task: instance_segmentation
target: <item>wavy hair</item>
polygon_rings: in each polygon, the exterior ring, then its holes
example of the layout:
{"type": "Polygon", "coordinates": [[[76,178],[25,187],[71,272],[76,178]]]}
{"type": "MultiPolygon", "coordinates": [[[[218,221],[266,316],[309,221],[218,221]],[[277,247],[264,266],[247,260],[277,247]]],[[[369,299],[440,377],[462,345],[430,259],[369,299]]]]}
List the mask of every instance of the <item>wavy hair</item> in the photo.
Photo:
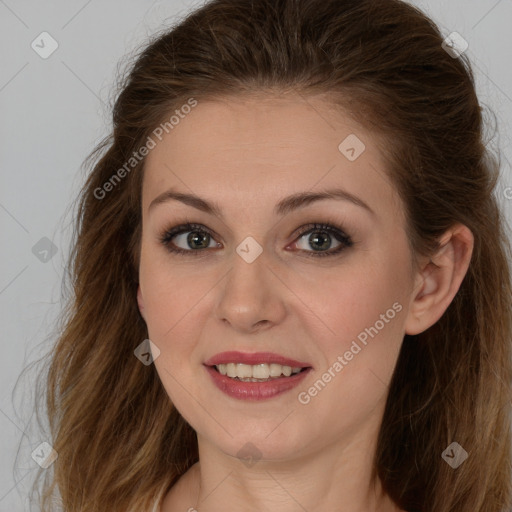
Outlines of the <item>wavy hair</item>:
{"type": "Polygon", "coordinates": [[[131,511],[147,510],[198,458],[196,434],[171,403],[153,365],[142,365],[133,352],[148,334],[136,302],[141,225],[141,191],[145,158],[133,160],[156,128],[185,103],[252,93],[295,91],[303,97],[323,93],[361,124],[380,135],[389,173],[405,207],[408,237],[414,256],[433,255],[441,235],[456,223],[465,224],[474,235],[474,249],[468,272],[447,311],[432,327],[417,335],[405,335],[391,383],[374,461],[375,470],[391,498],[404,510],[419,512],[502,512],[512,507],[510,402],[512,383],[512,295],[509,234],[495,195],[499,171],[499,159],[485,147],[482,109],[477,98],[471,66],[465,55],[453,59],[442,46],[443,38],[436,24],[417,8],[398,0],[212,0],[156,35],[141,49],[120,79],[113,108],[113,130],[85,160],[91,169],[79,195],[67,276],[71,283],[67,307],[63,310],[58,339],[47,356],[47,367],[40,375],[45,396],[36,399],[36,409],[44,406],[49,422],[49,438],[59,457],[49,469],[39,474],[34,485],[42,485],[40,511],[51,512],[56,490],[64,512],[131,511]],[[443,450],[456,440],[470,455],[458,469],[452,469],[441,457],[443,450]]]}

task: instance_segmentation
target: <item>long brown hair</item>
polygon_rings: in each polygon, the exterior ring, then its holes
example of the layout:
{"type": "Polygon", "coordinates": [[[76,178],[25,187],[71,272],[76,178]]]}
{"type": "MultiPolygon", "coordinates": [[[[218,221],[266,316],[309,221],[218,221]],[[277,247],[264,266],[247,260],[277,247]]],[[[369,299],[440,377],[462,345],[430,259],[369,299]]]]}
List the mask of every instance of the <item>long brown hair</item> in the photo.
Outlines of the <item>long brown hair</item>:
{"type": "Polygon", "coordinates": [[[510,407],[512,378],[512,351],[510,249],[505,223],[494,195],[500,166],[484,145],[482,111],[477,98],[470,64],[464,53],[456,59],[443,48],[443,38],[435,24],[418,9],[398,0],[213,0],[147,43],[123,78],[113,110],[113,131],[86,160],[92,168],[77,203],[76,226],[69,266],[72,291],[57,342],[48,356],[48,372],[43,375],[51,443],[59,458],[44,473],[41,511],[51,511],[52,494],[58,489],[65,512],[148,510],[157,496],[168,489],[198,458],[196,434],[172,405],[153,365],[142,365],[133,352],[148,334],[137,307],[138,259],[141,228],[141,189],[145,158],[133,160],[160,124],[187,102],[254,92],[295,91],[303,96],[324,93],[358,121],[381,136],[390,174],[406,210],[408,235],[414,255],[431,255],[438,247],[439,236],[456,223],[464,223],[474,234],[474,249],[470,267],[455,298],[439,321],[420,335],[406,335],[390,386],[374,466],[388,494],[403,510],[427,512],[501,512],[512,508],[510,407]],[[440,455],[454,441],[470,454],[466,461],[455,470],[440,455]]]}

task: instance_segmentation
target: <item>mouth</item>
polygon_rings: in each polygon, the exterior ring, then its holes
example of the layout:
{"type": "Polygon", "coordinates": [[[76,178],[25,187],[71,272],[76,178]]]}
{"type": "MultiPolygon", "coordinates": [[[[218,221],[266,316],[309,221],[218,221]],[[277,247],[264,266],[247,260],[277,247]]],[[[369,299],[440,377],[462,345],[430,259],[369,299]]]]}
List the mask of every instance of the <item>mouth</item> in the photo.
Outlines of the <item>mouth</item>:
{"type": "Polygon", "coordinates": [[[222,375],[226,376],[235,380],[245,382],[266,382],[272,380],[295,375],[305,371],[311,367],[294,367],[273,363],[264,363],[255,365],[251,365],[240,363],[230,362],[232,363],[213,365],[212,368],[222,375]]]}
{"type": "Polygon", "coordinates": [[[262,400],[272,398],[292,389],[298,385],[313,368],[310,364],[301,362],[271,353],[258,353],[224,352],[209,359],[204,364],[214,383],[221,391],[233,398],[244,400],[262,400]]]}
{"type": "Polygon", "coordinates": [[[282,378],[288,378],[312,368],[310,364],[302,362],[269,352],[248,353],[232,351],[218,354],[207,360],[204,364],[212,368],[221,375],[237,380],[245,382],[259,382],[282,378]]]}

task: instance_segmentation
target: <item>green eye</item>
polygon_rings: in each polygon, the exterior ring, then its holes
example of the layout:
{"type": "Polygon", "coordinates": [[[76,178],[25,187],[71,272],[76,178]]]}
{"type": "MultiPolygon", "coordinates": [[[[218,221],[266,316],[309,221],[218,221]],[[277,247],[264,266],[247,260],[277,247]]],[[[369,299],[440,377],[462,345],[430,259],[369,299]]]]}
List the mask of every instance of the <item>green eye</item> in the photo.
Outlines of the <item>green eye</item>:
{"type": "MultiPolygon", "coordinates": [[[[174,227],[163,232],[160,237],[160,241],[167,249],[171,253],[182,255],[191,255],[196,256],[205,252],[205,249],[216,248],[220,248],[222,245],[216,242],[211,231],[204,226],[193,223],[186,223],[174,227]],[[181,236],[188,235],[179,241],[186,244],[189,248],[177,247],[173,239],[181,236]]],[[[313,250],[309,251],[304,249],[299,250],[313,257],[321,257],[337,255],[345,249],[354,246],[351,238],[341,229],[328,224],[316,223],[305,225],[302,229],[296,236],[299,239],[309,234],[307,242],[313,250]],[[339,246],[330,250],[323,250],[327,246],[331,245],[333,238],[339,242],[339,246]]]]}

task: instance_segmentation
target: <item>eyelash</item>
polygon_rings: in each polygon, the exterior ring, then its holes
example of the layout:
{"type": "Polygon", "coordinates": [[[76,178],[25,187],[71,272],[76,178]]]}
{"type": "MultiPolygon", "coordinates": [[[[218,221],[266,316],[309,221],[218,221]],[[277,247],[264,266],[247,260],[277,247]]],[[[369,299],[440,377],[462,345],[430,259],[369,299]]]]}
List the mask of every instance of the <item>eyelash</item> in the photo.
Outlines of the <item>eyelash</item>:
{"type": "MultiPolygon", "coordinates": [[[[355,244],[350,237],[344,231],[337,227],[328,223],[312,223],[304,226],[296,236],[296,239],[300,239],[306,234],[318,231],[326,232],[342,244],[335,249],[330,251],[308,251],[300,250],[313,258],[320,257],[336,256],[346,249],[351,247],[355,244]]],[[[205,233],[214,239],[214,235],[209,229],[199,224],[188,222],[163,231],[159,236],[159,240],[169,252],[181,255],[185,255],[200,256],[206,249],[194,250],[186,250],[171,245],[170,242],[175,236],[189,232],[196,232],[205,233]]]]}

